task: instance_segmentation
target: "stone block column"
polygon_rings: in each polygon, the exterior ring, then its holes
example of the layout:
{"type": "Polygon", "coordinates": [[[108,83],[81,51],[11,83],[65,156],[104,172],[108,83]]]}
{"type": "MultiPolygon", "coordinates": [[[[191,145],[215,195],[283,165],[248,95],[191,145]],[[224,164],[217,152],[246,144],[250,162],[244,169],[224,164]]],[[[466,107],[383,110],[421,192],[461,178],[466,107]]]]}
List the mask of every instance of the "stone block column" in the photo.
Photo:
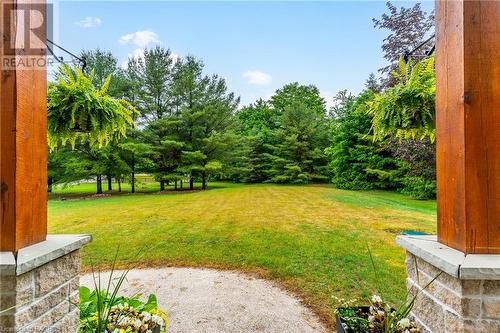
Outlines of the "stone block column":
{"type": "Polygon", "coordinates": [[[441,333],[495,333],[500,332],[500,255],[482,254],[468,255],[437,242],[436,236],[398,236],[397,241],[406,251],[407,286],[410,298],[417,294],[416,301],[411,316],[424,332],[441,333]]]}
{"type": "Polygon", "coordinates": [[[0,332],[24,332],[28,333],[47,332],[76,333],[79,326],[79,306],[80,248],[90,241],[90,236],[82,235],[48,235],[46,241],[18,250],[17,260],[12,252],[0,252],[0,332]]]}

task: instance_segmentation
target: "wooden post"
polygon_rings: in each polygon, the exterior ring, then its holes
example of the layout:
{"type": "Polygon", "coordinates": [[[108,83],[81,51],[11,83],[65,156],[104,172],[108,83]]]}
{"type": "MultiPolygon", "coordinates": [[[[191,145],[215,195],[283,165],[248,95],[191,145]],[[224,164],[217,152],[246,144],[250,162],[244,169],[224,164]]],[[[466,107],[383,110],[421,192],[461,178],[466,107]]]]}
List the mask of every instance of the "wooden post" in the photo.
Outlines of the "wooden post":
{"type": "Polygon", "coordinates": [[[436,5],[437,31],[436,65],[437,81],[437,170],[438,192],[438,241],[466,253],[500,253],[500,1],[477,1],[437,0],[436,5]]]}
{"type": "MultiPolygon", "coordinates": [[[[45,60],[44,51],[34,54],[32,46],[27,41],[24,46],[12,48],[10,43],[14,38],[23,39],[27,32],[16,24],[27,21],[25,15],[22,22],[19,17],[31,6],[30,1],[5,2],[1,1],[1,42],[0,107],[0,177],[1,182],[0,227],[0,251],[14,251],[45,240],[47,231],[47,148],[46,71],[44,66],[40,66],[41,62],[37,62],[36,66],[18,65],[6,65],[7,61],[23,59],[29,61],[36,58],[45,60]],[[13,16],[12,8],[18,8],[17,17],[13,16]]],[[[29,15],[30,26],[39,26],[43,18],[36,15],[29,15]]],[[[41,2],[37,0],[38,8],[41,2]]]]}

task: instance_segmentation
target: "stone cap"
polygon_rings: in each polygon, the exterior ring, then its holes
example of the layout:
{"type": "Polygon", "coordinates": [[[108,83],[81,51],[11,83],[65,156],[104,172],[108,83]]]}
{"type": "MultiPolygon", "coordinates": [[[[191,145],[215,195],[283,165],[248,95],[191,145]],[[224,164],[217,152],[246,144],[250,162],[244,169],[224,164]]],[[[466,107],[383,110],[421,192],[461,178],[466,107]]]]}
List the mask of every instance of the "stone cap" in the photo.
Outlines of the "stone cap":
{"type": "Polygon", "coordinates": [[[464,280],[500,280],[500,255],[492,254],[466,254],[438,242],[436,235],[422,236],[405,236],[401,235],[396,238],[397,245],[398,244],[409,252],[443,271],[457,278],[464,280]]]}
{"type": "Polygon", "coordinates": [[[15,275],[16,260],[12,252],[0,252],[0,276],[7,275],[15,275]]]}
{"type": "Polygon", "coordinates": [[[53,260],[79,249],[84,245],[91,241],[91,236],[82,234],[81,235],[71,234],[61,234],[59,235],[48,235],[45,241],[20,249],[17,253],[17,260],[12,252],[0,252],[0,275],[20,275],[43,265],[53,260]]]}

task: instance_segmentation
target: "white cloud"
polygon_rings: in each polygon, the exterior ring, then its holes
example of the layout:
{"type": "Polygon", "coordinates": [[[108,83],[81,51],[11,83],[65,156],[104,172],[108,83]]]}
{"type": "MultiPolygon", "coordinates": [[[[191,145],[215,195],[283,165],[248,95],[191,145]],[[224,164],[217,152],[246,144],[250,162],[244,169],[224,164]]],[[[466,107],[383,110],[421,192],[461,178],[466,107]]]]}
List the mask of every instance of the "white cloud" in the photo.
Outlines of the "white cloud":
{"type": "Polygon", "coordinates": [[[256,85],[267,85],[271,84],[272,80],[272,76],[266,73],[262,72],[258,70],[249,70],[244,73],[243,72],[243,77],[246,78],[248,83],[256,85]]]}
{"type": "Polygon", "coordinates": [[[173,63],[176,63],[180,58],[180,56],[179,55],[175,53],[171,53],[170,57],[173,61],[173,63]]]}
{"type": "Polygon", "coordinates": [[[159,36],[155,32],[148,30],[144,30],[142,31],[138,31],[131,33],[126,34],[120,37],[119,42],[120,44],[125,45],[131,43],[141,48],[144,48],[151,44],[156,43],[160,43],[159,36]]]}
{"type": "Polygon", "coordinates": [[[128,54],[127,58],[121,63],[121,67],[124,69],[126,69],[128,64],[128,60],[131,59],[144,59],[144,49],[140,48],[138,48],[133,51],[133,52],[128,54]]]}
{"type": "Polygon", "coordinates": [[[327,110],[336,105],[336,101],[335,103],[334,98],[336,95],[336,94],[330,91],[320,91],[320,94],[326,102],[326,106],[327,110]]]}
{"type": "Polygon", "coordinates": [[[82,20],[78,21],[75,22],[75,24],[83,28],[91,28],[100,26],[102,23],[101,19],[98,17],[86,17],[82,20]]]}
{"type": "Polygon", "coordinates": [[[137,48],[130,54],[129,54],[128,58],[139,59],[144,59],[144,49],[138,48],[137,48]]]}

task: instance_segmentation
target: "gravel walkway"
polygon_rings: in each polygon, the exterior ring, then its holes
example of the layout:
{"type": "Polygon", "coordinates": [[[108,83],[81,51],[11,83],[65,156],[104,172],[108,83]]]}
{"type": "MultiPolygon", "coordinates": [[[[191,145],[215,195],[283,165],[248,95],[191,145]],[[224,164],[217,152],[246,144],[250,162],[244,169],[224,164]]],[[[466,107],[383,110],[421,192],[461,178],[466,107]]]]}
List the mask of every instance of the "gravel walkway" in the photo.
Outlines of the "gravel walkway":
{"type": "MultiPolygon", "coordinates": [[[[238,273],[208,269],[178,268],[164,268],[160,269],[140,269],[130,271],[126,282],[122,287],[122,293],[128,295],[139,293],[146,297],[151,293],[155,293],[158,297],[160,306],[167,311],[169,319],[169,332],[237,333],[252,332],[323,333],[327,331],[312,312],[306,308],[294,297],[267,281],[243,275],[238,273]]],[[[81,278],[81,284],[92,287],[92,277],[84,274],[81,278]]],[[[107,274],[102,274],[102,279],[107,274]]]]}

